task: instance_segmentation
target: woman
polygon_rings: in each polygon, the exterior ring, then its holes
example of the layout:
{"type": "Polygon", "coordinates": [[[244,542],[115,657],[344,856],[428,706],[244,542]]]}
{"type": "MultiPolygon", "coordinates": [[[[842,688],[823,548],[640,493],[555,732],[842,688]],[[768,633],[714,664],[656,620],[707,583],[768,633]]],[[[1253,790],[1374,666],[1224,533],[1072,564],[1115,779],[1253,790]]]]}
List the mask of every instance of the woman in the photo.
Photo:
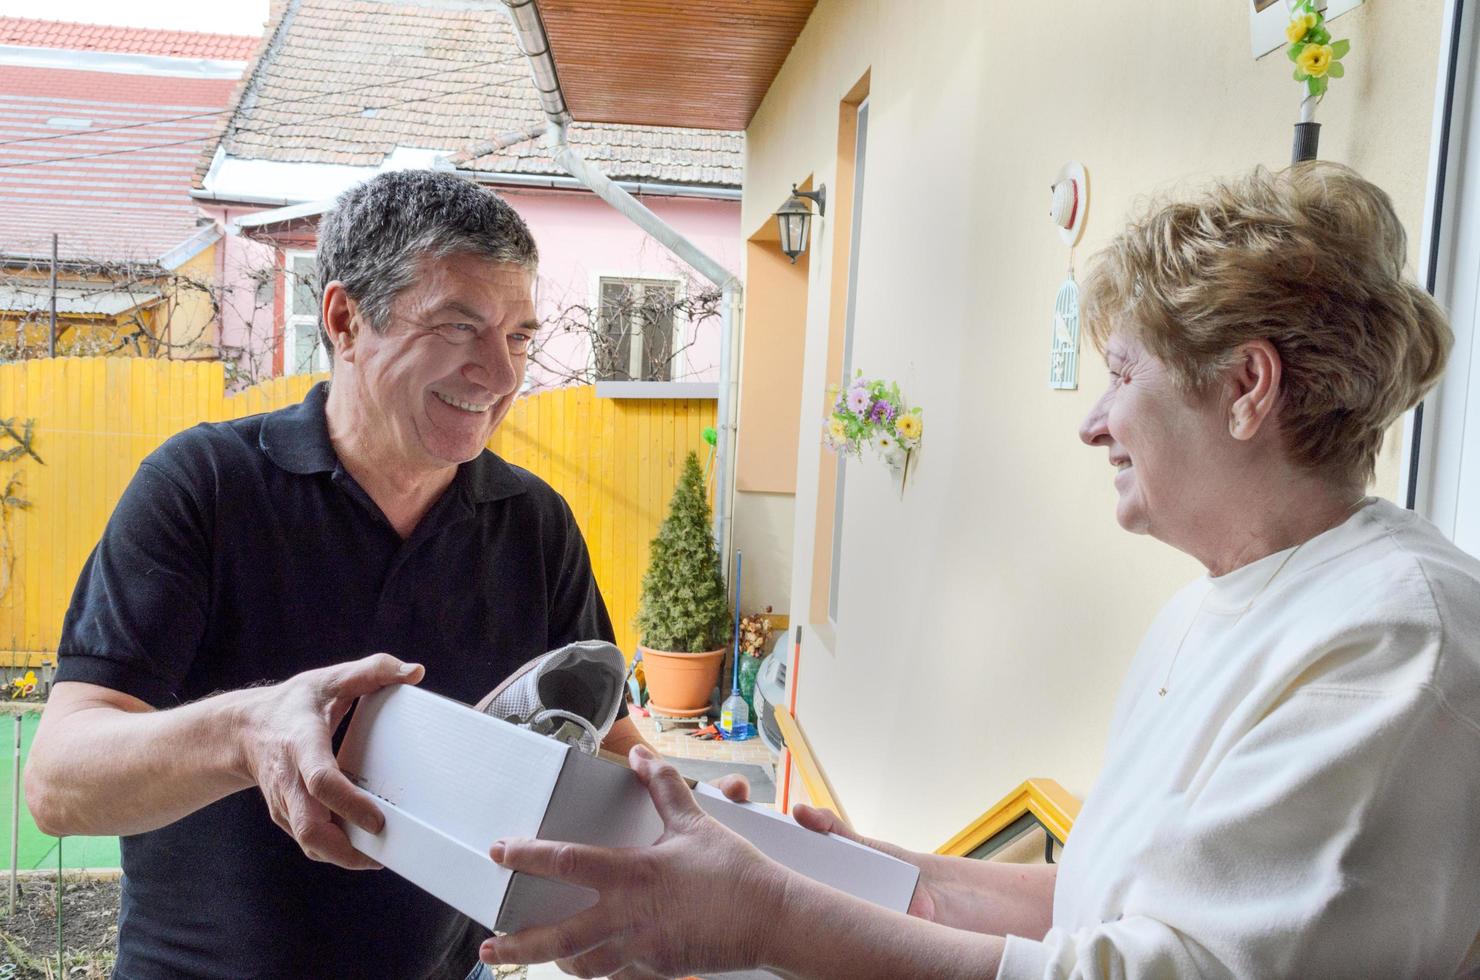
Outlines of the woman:
{"type": "MultiPolygon", "coordinates": [[[[601,892],[597,906],[555,926],[488,941],[485,962],[556,961],[578,976],[652,977],[762,965],[802,977],[1451,977],[1462,971],[1480,922],[1480,567],[1424,521],[1388,502],[1363,497],[1384,431],[1438,379],[1452,339],[1441,312],[1422,291],[1401,279],[1405,239],[1386,194],[1343,167],[1317,162],[1272,175],[1262,170],[1193,202],[1166,205],[1125,230],[1097,258],[1086,286],[1088,328],[1109,363],[1111,383],[1081,427],[1083,442],[1106,450],[1118,496],[1117,521],[1198,558],[1209,574],[1178,592],[1153,623],[1120,691],[1104,766],[1056,868],[1024,868],[917,854],[877,844],[922,868],[912,917],[898,916],[819,886],[770,862],[703,815],[673,772],[636,750],[633,763],[665,818],[666,833],[652,848],[618,852],[540,842],[500,842],[492,855],[507,867],[585,884],[601,892]],[[723,880],[729,894],[721,908],[712,891],[723,880]]],[[[850,833],[832,815],[800,807],[796,818],[813,829],[850,833]]]]}

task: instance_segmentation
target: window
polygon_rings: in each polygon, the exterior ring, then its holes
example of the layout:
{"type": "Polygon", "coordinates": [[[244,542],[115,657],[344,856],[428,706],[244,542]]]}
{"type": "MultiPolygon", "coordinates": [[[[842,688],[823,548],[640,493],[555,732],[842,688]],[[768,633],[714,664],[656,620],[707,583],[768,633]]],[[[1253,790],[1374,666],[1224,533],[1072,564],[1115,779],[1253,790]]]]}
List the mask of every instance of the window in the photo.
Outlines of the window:
{"type": "MultiPolygon", "coordinates": [[[[843,369],[840,376],[844,382],[852,376],[852,357],[862,219],[861,205],[864,185],[864,166],[867,137],[869,103],[866,97],[858,107],[852,195],[852,217],[843,347],[843,369]]],[[[838,454],[832,532],[832,552],[828,599],[828,621],[837,624],[843,531],[847,456],[838,454]]]]}
{"type": "Polygon", "coordinates": [[[316,279],[316,263],[312,253],[296,252],[287,256],[287,278],[289,305],[284,332],[284,374],[293,375],[329,370],[329,356],[320,339],[319,326],[319,294],[316,279]]]}
{"type": "Polygon", "coordinates": [[[599,293],[596,326],[592,339],[596,379],[606,381],[674,381],[676,312],[679,283],[671,280],[600,277],[598,287],[599,293]]]}
{"type": "MultiPolygon", "coordinates": [[[[830,188],[828,217],[821,233],[828,237],[831,253],[826,274],[830,293],[836,300],[828,304],[825,379],[835,384],[851,371],[853,340],[852,334],[858,295],[862,188],[867,137],[870,73],[866,71],[839,103],[835,177],[836,185],[830,188]]],[[[818,441],[818,477],[809,592],[808,619],[828,647],[832,645],[838,619],[842,547],[845,462],[818,441]]],[[[799,186],[810,187],[810,175],[799,186]]]]}
{"type": "Polygon", "coordinates": [[[1449,312],[1455,341],[1443,379],[1409,420],[1405,490],[1408,505],[1430,519],[1461,548],[1480,557],[1480,301],[1475,286],[1480,260],[1480,138],[1475,113],[1480,107],[1480,72],[1475,69],[1474,52],[1480,49],[1480,18],[1471,5],[1454,6],[1454,48],[1445,40],[1439,59],[1441,94],[1448,90],[1437,117],[1429,182],[1428,230],[1420,271],[1428,277],[1439,304],[1449,312]],[[1447,156],[1437,151],[1447,146],[1447,156]]]}

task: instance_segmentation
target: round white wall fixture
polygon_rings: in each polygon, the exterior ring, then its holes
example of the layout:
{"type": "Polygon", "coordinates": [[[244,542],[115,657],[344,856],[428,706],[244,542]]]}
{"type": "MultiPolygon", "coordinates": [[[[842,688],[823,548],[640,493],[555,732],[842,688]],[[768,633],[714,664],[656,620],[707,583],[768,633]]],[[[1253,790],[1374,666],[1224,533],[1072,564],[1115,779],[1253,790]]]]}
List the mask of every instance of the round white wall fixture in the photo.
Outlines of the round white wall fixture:
{"type": "Polygon", "coordinates": [[[1077,243],[1082,234],[1089,203],[1089,191],[1086,171],[1079,162],[1070,162],[1063,166],[1051,185],[1050,217],[1058,227],[1063,241],[1071,247],[1077,243]]]}

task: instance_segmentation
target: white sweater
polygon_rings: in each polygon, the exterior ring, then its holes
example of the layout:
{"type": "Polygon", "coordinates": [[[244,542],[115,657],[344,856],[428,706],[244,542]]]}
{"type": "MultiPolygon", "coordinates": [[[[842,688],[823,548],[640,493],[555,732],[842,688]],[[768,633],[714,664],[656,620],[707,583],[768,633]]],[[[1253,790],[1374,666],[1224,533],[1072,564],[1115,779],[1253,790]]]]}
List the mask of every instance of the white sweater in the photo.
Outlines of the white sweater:
{"type": "Polygon", "coordinates": [[[1480,928],[1480,563],[1452,546],[1430,523],[1382,500],[1294,551],[1279,552],[1216,579],[1203,578],[1180,591],[1153,622],[1119,694],[1103,769],[1065,846],[1057,881],[1052,929],[1041,943],[1011,936],[998,977],[1446,978],[1457,975],[1480,928]],[[1164,697],[1157,696],[1181,641],[1164,697]]]}

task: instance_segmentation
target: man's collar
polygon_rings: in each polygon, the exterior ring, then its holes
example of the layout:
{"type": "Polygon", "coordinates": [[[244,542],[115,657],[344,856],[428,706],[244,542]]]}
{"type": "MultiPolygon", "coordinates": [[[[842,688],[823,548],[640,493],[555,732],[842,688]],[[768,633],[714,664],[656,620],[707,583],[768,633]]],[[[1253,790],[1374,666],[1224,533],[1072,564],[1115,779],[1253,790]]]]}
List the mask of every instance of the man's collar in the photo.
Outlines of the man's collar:
{"type": "Polygon", "coordinates": [[[333,472],[338,466],[338,460],[329,437],[325,413],[328,385],[327,381],[313,385],[300,403],[268,414],[263,421],[259,438],[259,446],[275,464],[289,472],[306,475],[321,472],[333,472]]]}
{"type": "MultiPolygon", "coordinates": [[[[273,462],[284,470],[301,475],[336,471],[340,464],[329,437],[325,412],[329,381],[313,385],[300,403],[268,414],[264,419],[259,438],[259,446],[273,462]]],[[[490,502],[525,493],[523,481],[513,467],[486,448],[474,459],[460,466],[457,480],[466,486],[472,503],[490,502]]]]}
{"type": "Polygon", "coordinates": [[[473,504],[494,501],[523,494],[526,489],[523,481],[512,466],[485,448],[476,458],[459,466],[459,479],[465,481],[473,504]]]}

